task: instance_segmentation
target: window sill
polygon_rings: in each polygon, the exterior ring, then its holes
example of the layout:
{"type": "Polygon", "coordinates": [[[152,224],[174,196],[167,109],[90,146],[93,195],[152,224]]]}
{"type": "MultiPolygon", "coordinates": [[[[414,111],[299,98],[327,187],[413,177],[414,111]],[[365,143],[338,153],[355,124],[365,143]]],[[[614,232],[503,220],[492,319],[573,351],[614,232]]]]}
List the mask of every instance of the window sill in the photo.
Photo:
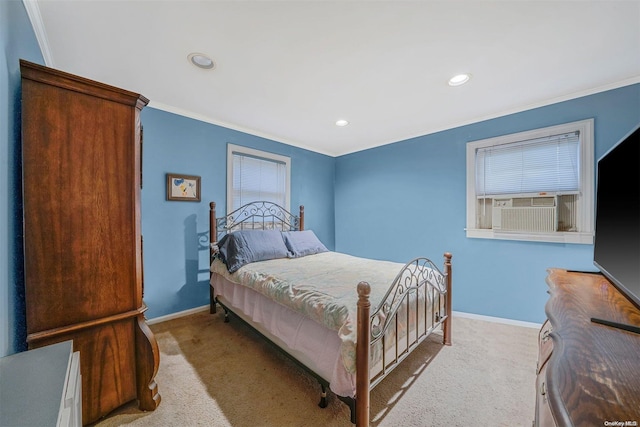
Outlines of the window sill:
{"type": "Polygon", "coordinates": [[[581,232],[566,232],[544,233],[518,232],[499,231],[488,229],[466,229],[466,234],[467,238],[479,238],[503,240],[517,240],[524,241],[543,242],[573,244],[593,244],[593,233],[581,232]]]}

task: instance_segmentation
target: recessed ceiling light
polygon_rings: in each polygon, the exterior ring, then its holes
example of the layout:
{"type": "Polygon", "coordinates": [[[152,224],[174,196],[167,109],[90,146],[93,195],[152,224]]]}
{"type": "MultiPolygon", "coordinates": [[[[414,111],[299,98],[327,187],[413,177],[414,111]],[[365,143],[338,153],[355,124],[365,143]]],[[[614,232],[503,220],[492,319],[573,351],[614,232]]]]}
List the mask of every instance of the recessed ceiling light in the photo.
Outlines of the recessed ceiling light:
{"type": "Polygon", "coordinates": [[[201,53],[190,53],[188,57],[189,62],[199,68],[206,69],[214,69],[215,65],[214,61],[206,55],[201,53]]]}
{"type": "Polygon", "coordinates": [[[343,119],[340,119],[335,122],[336,126],[343,127],[348,125],[349,123],[348,121],[343,119]]]}
{"type": "Polygon", "coordinates": [[[451,86],[457,86],[462,85],[466,83],[470,80],[471,75],[469,74],[458,74],[450,79],[448,83],[451,86]]]}

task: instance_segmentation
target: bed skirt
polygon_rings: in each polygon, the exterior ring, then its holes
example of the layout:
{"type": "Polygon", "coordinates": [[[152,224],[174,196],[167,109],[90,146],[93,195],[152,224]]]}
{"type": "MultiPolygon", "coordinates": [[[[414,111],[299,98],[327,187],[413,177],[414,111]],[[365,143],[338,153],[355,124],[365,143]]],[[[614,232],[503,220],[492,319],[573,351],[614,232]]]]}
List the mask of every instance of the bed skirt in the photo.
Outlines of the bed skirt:
{"type": "Polygon", "coordinates": [[[237,315],[318,376],[330,384],[330,389],[337,395],[347,397],[354,397],[356,388],[355,376],[347,372],[342,361],[340,350],[342,342],[336,331],[331,330],[311,319],[278,303],[247,287],[238,285],[217,274],[212,274],[211,284],[219,301],[230,309],[237,315]]]}

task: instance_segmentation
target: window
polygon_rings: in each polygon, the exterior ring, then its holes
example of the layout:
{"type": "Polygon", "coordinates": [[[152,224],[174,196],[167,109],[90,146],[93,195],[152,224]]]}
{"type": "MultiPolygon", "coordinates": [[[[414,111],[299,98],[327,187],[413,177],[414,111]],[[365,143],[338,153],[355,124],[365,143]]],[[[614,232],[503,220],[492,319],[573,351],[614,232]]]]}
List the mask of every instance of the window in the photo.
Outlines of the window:
{"type": "Polygon", "coordinates": [[[593,243],[593,188],[594,184],[593,133],[593,119],[467,143],[467,237],[489,238],[589,244],[593,243]]]}
{"type": "Polygon", "coordinates": [[[290,158],[244,147],[229,144],[227,155],[227,209],[229,213],[250,202],[257,201],[267,201],[275,203],[289,210],[290,198],[290,158]]]}

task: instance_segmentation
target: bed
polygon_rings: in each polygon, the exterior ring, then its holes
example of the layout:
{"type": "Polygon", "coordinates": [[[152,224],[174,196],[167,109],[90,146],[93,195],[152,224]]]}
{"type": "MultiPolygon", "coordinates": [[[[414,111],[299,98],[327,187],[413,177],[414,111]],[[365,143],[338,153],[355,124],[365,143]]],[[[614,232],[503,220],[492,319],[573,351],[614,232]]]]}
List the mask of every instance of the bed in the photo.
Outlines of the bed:
{"type": "Polygon", "coordinates": [[[417,258],[404,264],[356,257],[327,250],[311,230],[305,230],[303,205],[296,216],[275,203],[261,201],[247,204],[229,214],[217,217],[215,202],[210,202],[210,313],[216,313],[218,305],[224,309],[226,323],[231,313],[246,323],[316,378],[321,385],[322,393],[319,406],[326,407],[326,387],[351,408],[351,421],[359,427],[369,425],[369,392],[409,355],[422,341],[435,332],[442,333],[443,345],[451,345],[451,253],[445,253],[443,272],[428,258],[417,258]]]}

